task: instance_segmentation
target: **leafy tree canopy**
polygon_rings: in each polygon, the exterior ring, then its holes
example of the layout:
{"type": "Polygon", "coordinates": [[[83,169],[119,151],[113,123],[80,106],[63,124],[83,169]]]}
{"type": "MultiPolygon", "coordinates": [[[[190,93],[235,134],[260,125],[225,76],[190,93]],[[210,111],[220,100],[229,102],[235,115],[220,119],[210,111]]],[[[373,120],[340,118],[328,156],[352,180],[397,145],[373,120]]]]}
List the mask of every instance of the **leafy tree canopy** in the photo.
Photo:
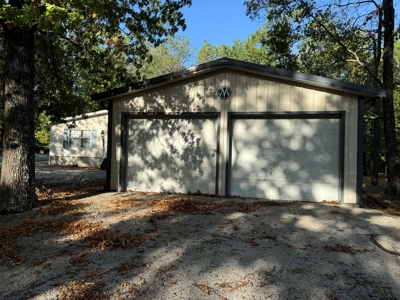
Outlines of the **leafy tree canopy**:
{"type": "Polygon", "coordinates": [[[215,46],[210,44],[208,40],[204,41],[202,47],[199,51],[197,56],[196,63],[199,64],[225,57],[255,63],[269,65],[276,65],[279,61],[271,54],[263,43],[267,29],[267,23],[264,26],[260,28],[253,34],[249,35],[247,39],[242,41],[237,39],[234,40],[232,46],[220,45],[215,46]]]}
{"type": "Polygon", "coordinates": [[[185,5],[191,5],[191,0],[159,1],[105,1],[0,1],[0,22],[2,31],[18,26],[23,26],[35,29],[35,101],[38,112],[45,111],[54,120],[99,108],[90,102],[88,96],[94,93],[124,85],[141,78],[142,68],[149,60],[148,49],[163,43],[167,37],[174,34],[181,27],[185,29],[183,15],[179,10],[185,5]]]}
{"type": "Polygon", "coordinates": [[[25,211],[33,208],[35,200],[34,177],[34,118],[44,111],[53,119],[57,119],[78,113],[90,106],[86,101],[81,102],[82,96],[116,87],[141,77],[140,70],[149,59],[148,52],[149,46],[159,46],[167,37],[176,33],[179,28],[185,29],[184,19],[180,10],[183,6],[191,4],[191,0],[99,0],[93,1],[37,0],[0,0],[0,26],[1,46],[4,51],[3,98],[4,110],[3,135],[3,159],[0,183],[0,212],[12,213],[25,211]],[[128,72],[128,66],[135,70],[133,74],[128,72]]]}
{"type": "Polygon", "coordinates": [[[380,49],[383,43],[383,29],[384,25],[382,4],[371,0],[363,1],[343,1],[339,0],[331,1],[281,0],[249,0],[244,2],[247,9],[246,14],[253,19],[266,19],[269,24],[267,30],[264,42],[272,51],[284,54],[290,52],[295,54],[297,58],[294,64],[298,71],[306,71],[312,74],[330,77],[365,84],[383,87],[382,77],[378,73],[379,64],[382,63],[382,53],[380,49]],[[366,76],[360,76],[360,72],[364,72],[371,78],[366,80],[366,76]]]}
{"type": "Polygon", "coordinates": [[[149,54],[149,59],[140,70],[142,79],[147,79],[179,71],[191,64],[196,49],[190,45],[190,38],[175,35],[175,36],[169,38],[157,47],[150,47],[149,54]]]}

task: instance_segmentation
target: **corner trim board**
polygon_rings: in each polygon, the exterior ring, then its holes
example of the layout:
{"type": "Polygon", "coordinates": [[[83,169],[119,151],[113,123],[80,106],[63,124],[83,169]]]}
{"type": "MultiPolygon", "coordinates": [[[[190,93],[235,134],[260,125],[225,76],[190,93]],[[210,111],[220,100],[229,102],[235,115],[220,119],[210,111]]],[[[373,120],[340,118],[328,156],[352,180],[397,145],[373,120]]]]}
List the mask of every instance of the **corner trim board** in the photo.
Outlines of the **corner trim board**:
{"type": "Polygon", "coordinates": [[[112,166],[111,162],[113,147],[112,148],[113,136],[112,118],[113,116],[113,101],[108,101],[108,109],[107,140],[107,151],[106,158],[107,156],[106,169],[106,181],[105,190],[110,192],[111,188],[111,166],[112,166]]]}

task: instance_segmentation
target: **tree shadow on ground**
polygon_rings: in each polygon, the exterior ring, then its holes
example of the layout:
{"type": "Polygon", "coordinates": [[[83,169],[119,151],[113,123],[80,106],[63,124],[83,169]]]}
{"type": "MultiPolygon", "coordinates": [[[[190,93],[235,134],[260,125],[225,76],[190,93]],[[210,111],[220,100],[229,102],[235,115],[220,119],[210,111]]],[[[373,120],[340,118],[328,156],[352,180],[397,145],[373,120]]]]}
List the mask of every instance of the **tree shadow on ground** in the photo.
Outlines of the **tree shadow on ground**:
{"type": "MultiPolygon", "coordinates": [[[[23,234],[15,242],[13,252],[15,256],[8,254],[2,258],[0,297],[11,299],[26,299],[45,294],[44,299],[61,298],[87,299],[94,297],[98,299],[168,299],[173,298],[190,299],[233,299],[251,296],[256,299],[336,299],[398,299],[400,294],[397,282],[397,275],[400,269],[398,257],[385,253],[371,243],[370,234],[390,236],[395,243],[400,244],[397,218],[383,215],[376,211],[308,203],[262,202],[252,199],[209,197],[205,195],[186,195],[171,193],[107,193],[69,203],[85,209],[74,215],[74,209],[68,209],[57,215],[31,213],[23,234]],[[380,224],[376,220],[383,217],[386,223],[380,224]]],[[[7,231],[12,235],[17,226],[7,231]]],[[[1,234],[4,242],[4,226],[1,234]]]]}

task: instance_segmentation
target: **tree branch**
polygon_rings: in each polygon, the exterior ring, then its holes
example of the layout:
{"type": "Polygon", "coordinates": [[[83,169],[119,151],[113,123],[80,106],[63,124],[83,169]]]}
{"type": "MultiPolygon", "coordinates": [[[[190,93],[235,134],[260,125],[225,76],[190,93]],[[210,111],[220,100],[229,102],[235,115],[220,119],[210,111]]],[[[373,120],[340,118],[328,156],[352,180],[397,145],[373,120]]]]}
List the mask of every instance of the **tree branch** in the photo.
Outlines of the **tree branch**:
{"type": "Polygon", "coordinates": [[[368,73],[376,82],[381,88],[384,88],[383,82],[376,75],[367,65],[362,62],[356,52],[350,49],[339,39],[321,22],[318,19],[315,15],[310,12],[309,11],[309,16],[319,25],[323,28],[326,33],[341,47],[346,51],[353,55],[355,59],[353,60],[348,60],[356,62],[368,72],[368,73]]]}
{"type": "Polygon", "coordinates": [[[374,0],[368,0],[364,1],[350,2],[349,2],[345,4],[335,4],[335,6],[340,7],[346,7],[352,5],[358,5],[358,6],[362,4],[373,3],[376,7],[380,7],[379,6],[374,0]]]}
{"type": "Polygon", "coordinates": [[[96,55],[81,45],[73,41],[72,39],[60,34],[57,34],[59,37],[63,39],[68,41],[69,42],[74,46],[81,50],[86,52],[92,57],[99,63],[103,63],[105,62],[101,62],[96,55]]]}
{"type": "Polygon", "coordinates": [[[64,94],[63,88],[59,81],[61,81],[59,76],[58,73],[56,65],[56,61],[53,42],[50,38],[50,44],[52,60],[52,65],[54,72],[55,75],[57,88],[61,91],[62,91],[62,94],[64,94]]]}

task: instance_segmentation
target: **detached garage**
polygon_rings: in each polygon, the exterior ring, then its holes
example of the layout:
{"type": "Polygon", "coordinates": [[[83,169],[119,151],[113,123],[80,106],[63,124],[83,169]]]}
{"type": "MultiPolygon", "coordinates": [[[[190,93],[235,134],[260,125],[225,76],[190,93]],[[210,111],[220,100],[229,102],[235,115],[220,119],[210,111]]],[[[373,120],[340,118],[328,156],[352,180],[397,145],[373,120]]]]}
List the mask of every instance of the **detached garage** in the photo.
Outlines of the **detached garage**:
{"type": "Polygon", "coordinates": [[[195,192],[199,190],[204,193],[226,196],[236,195],[244,197],[284,200],[321,201],[337,201],[348,204],[358,203],[361,195],[362,178],[363,105],[366,100],[386,95],[384,90],[224,58],[178,72],[92,96],[94,100],[101,101],[103,107],[108,109],[107,189],[114,190],[195,192]]]}

